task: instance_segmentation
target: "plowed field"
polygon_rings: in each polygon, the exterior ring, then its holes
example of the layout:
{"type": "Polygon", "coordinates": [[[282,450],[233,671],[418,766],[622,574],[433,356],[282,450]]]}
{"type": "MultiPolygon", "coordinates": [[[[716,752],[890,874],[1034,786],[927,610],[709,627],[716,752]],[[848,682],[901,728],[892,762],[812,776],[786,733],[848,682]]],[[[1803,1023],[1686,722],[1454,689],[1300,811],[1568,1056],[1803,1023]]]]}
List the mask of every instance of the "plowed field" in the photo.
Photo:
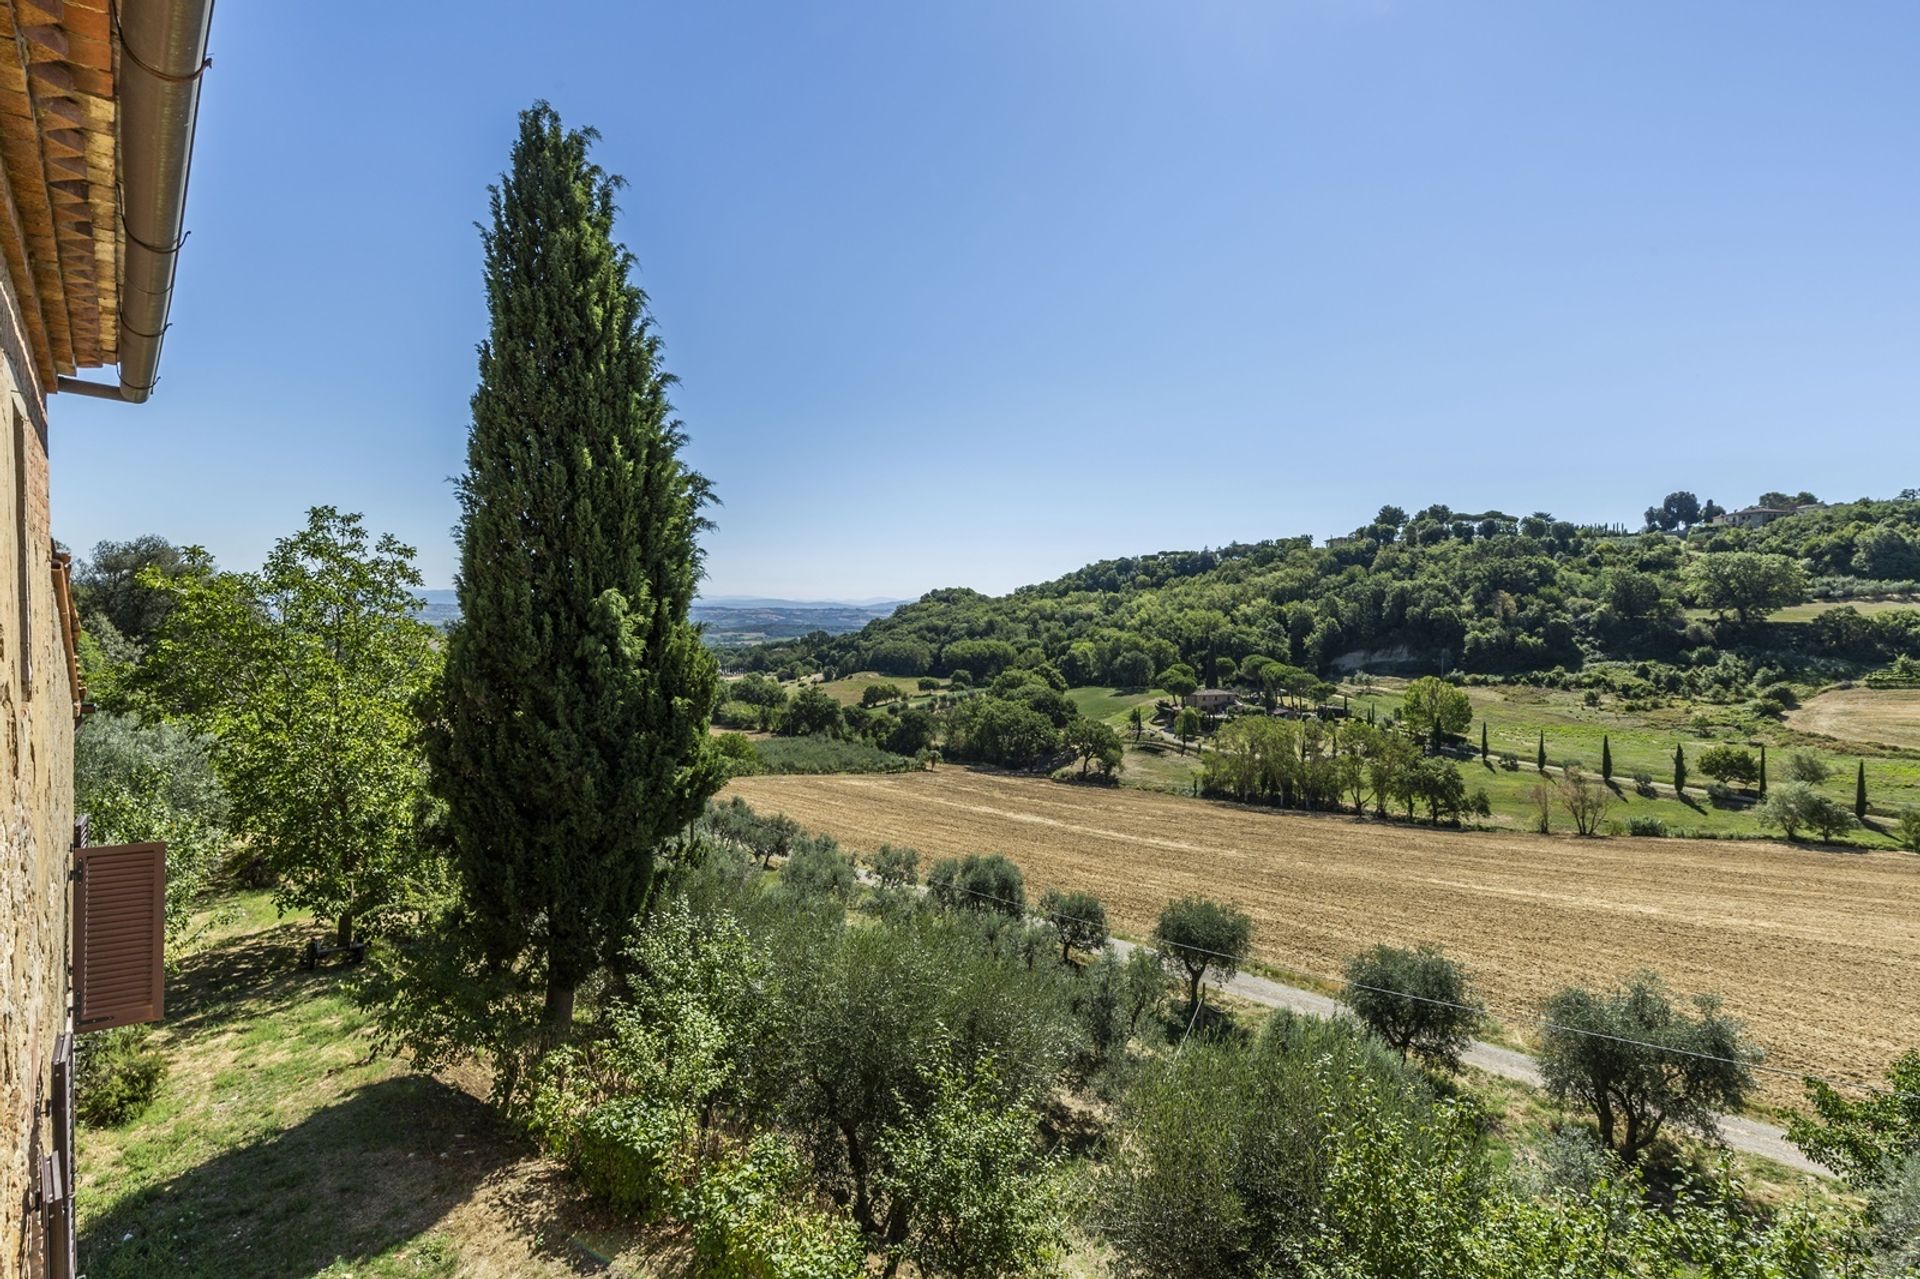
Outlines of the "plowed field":
{"type": "MultiPolygon", "coordinates": [[[[886,776],[775,776],[740,779],[731,788],[763,811],[781,811],[863,853],[885,842],[914,846],[927,858],[970,851],[1004,851],[1024,869],[1032,898],[1048,887],[1086,888],[1100,894],[1117,929],[1145,935],[1165,901],[1192,892],[1232,901],[1254,916],[1258,957],[1296,974],[1333,980],[1350,954],[1376,942],[1440,944],[1470,966],[1491,1006],[1512,1025],[1562,984],[1604,982],[1652,968],[1681,993],[1719,992],[1780,1067],[1873,1080],[1899,1051],[1920,1045],[1920,856],[1887,852],[1840,854],[1764,843],[1622,838],[1596,839],[1449,831],[1262,810],[1138,791],[1098,789],[947,767],[934,772],[886,776]]],[[[1764,1090],[1775,1101],[1798,1097],[1791,1081],[1773,1081],[1764,1090]]]]}

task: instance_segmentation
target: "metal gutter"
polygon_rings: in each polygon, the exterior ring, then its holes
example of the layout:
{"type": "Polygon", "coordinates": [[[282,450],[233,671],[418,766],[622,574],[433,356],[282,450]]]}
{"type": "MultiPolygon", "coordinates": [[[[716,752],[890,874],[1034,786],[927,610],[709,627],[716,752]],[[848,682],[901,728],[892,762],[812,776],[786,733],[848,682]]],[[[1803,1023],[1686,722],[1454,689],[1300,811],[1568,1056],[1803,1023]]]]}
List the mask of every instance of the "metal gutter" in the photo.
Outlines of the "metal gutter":
{"type": "Polygon", "coordinates": [[[119,198],[123,245],[118,344],[119,386],[60,376],[57,391],[141,403],[149,397],[154,384],[172,298],[179,250],[184,240],[184,216],[201,78],[210,63],[206,55],[214,0],[122,0],[116,13],[119,198]]]}

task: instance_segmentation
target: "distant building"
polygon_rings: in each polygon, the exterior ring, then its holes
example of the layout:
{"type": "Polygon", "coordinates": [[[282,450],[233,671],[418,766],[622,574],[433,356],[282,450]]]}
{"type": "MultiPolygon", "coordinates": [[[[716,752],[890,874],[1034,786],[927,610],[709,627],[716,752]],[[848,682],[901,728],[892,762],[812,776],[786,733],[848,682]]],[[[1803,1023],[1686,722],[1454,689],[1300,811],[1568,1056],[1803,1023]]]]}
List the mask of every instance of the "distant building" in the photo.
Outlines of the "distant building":
{"type": "Polygon", "coordinates": [[[1777,519],[1807,511],[1824,508],[1825,503],[1813,503],[1784,507],[1753,506],[1726,513],[1716,518],[1713,524],[1746,528],[1756,528],[1764,526],[1777,519]]]}
{"type": "Polygon", "coordinates": [[[1214,715],[1223,714],[1238,703],[1238,696],[1229,690],[1213,689],[1199,689],[1192,694],[1191,704],[1206,714],[1214,715]]]}

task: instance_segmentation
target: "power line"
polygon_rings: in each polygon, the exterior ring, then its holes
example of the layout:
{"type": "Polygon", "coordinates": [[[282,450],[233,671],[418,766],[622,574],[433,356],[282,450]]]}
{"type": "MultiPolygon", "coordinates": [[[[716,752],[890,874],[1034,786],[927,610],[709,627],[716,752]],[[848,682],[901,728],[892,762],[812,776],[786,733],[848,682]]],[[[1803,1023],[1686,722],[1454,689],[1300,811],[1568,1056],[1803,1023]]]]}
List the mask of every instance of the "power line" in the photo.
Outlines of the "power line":
{"type": "MultiPolygon", "coordinates": [[[[1757,1061],[1727,1057],[1554,1022],[1542,1015],[1511,1010],[1499,1014],[1507,1019],[1523,1021],[1564,1033],[1610,1041],[1673,1055],[1744,1067],[1759,1072],[1823,1084],[1830,1088],[1844,1088],[1920,1102],[1920,1095],[1861,1081],[1836,1078],[1765,1065],[1757,1061]]],[[[1045,910],[1031,911],[1022,902],[954,884],[945,885],[942,891],[953,891],[1012,907],[1022,914],[1104,928],[1105,923],[1045,910]]],[[[1483,1014],[1491,1010],[1484,1007],[1431,998],[1410,992],[1355,983],[1344,983],[1357,989],[1401,999],[1483,1014]]],[[[1242,958],[1205,947],[1181,943],[1167,948],[1225,960],[1237,970],[1242,958]]],[[[1318,974],[1308,974],[1324,981],[1332,980],[1318,974]]]]}

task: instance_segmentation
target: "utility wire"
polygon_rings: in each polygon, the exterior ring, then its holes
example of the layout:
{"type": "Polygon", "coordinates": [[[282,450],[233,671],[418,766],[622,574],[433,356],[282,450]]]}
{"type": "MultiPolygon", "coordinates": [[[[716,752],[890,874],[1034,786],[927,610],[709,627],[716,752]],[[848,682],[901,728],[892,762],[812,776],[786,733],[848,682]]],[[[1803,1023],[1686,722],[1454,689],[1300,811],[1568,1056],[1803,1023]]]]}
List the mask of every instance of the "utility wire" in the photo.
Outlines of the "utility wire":
{"type": "MultiPolygon", "coordinates": [[[[1678,1056],[1742,1066],[1752,1070],[1822,1084],[1835,1089],[1852,1089],[1919,1102],[1920,1095],[1856,1080],[1834,1078],[1676,1047],[1554,1022],[1538,1014],[1509,1010],[1501,1015],[1560,1032],[1619,1043],[1678,1056]]],[[[1015,908],[1021,914],[1103,928],[1105,923],[1047,911],[1030,911],[1021,902],[950,883],[942,891],[953,891],[1015,908]]],[[[1343,983],[1375,994],[1484,1014],[1487,1008],[1417,995],[1409,992],[1354,983],[1343,983]]],[[[1199,946],[1182,943],[1169,949],[1221,958],[1237,969],[1242,957],[1199,946]]]]}

